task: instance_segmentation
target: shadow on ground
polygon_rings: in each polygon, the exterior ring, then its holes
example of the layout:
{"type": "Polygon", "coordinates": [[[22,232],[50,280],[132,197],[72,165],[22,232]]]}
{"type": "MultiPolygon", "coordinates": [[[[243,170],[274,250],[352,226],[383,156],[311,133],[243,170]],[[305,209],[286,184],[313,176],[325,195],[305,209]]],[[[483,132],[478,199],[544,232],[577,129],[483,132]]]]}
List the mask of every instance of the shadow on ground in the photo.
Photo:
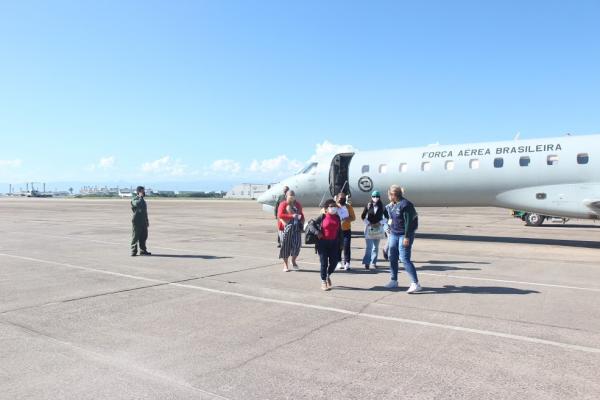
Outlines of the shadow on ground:
{"type": "Polygon", "coordinates": [[[586,248],[600,248],[600,242],[596,241],[574,240],[551,239],[539,238],[505,237],[474,235],[440,234],[432,233],[417,233],[417,238],[423,239],[456,241],[475,242],[503,243],[516,244],[530,244],[539,245],[560,246],[586,248]]]}
{"type": "MultiPolygon", "coordinates": [[[[508,287],[490,286],[462,286],[446,285],[440,288],[424,287],[421,292],[414,294],[451,294],[456,293],[479,294],[487,294],[496,295],[500,294],[505,295],[517,295],[536,294],[541,292],[533,290],[526,290],[508,287]]],[[[379,291],[400,292],[405,291],[408,287],[401,287],[394,289],[389,289],[382,286],[377,286],[369,288],[362,288],[343,286],[334,286],[333,289],[355,291],[379,291]]]]}
{"type": "Polygon", "coordinates": [[[190,255],[168,254],[157,254],[153,253],[151,257],[170,258],[174,258],[195,259],[204,259],[208,260],[223,259],[230,259],[233,258],[228,256],[224,256],[200,255],[190,255]]]}

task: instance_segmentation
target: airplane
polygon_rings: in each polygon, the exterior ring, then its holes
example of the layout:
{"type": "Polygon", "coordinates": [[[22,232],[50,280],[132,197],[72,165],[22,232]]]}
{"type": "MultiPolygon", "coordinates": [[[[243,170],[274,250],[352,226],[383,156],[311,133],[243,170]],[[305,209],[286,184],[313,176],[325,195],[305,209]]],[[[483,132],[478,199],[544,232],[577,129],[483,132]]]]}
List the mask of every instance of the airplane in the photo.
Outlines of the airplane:
{"type": "Polygon", "coordinates": [[[354,206],[368,203],[372,191],[377,190],[384,195],[392,184],[400,185],[405,191],[405,195],[418,207],[437,206],[460,207],[473,207],[492,206],[567,218],[600,219],[600,134],[577,136],[570,135],[538,139],[503,141],[450,145],[433,145],[422,147],[341,153],[312,162],[295,174],[274,185],[256,200],[267,208],[273,206],[284,185],[295,191],[296,196],[303,206],[321,206],[323,201],[342,191],[350,195],[354,206]]]}

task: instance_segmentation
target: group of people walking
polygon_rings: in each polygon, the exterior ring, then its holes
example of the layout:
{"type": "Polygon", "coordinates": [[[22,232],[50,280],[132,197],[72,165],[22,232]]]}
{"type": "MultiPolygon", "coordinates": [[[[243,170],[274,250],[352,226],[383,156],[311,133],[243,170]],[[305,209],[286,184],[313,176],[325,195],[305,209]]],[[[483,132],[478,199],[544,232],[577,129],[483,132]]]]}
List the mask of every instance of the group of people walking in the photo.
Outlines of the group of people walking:
{"type": "MultiPolygon", "coordinates": [[[[387,252],[390,264],[390,280],[384,287],[389,288],[398,288],[399,259],[402,262],[411,281],[408,293],[421,291],[416,270],[411,260],[411,252],[418,224],[418,215],[413,204],[403,196],[402,189],[396,185],[392,185],[388,191],[390,203],[384,206],[379,191],[373,191],[370,199],[360,215],[365,225],[366,250],[362,261],[365,269],[376,269],[380,242],[387,236],[387,252]]],[[[357,219],[354,210],[345,193],[339,193],[336,198],[326,200],[319,216],[309,221],[306,228],[307,233],[316,238],[315,248],[320,260],[321,289],[330,290],[332,286],[331,276],[336,269],[351,270],[351,224],[357,219]]],[[[294,191],[284,186],[284,193],[277,201],[275,209],[278,228],[279,257],[283,260],[285,272],[300,269],[297,260],[302,244],[302,233],[305,221],[302,205],[296,198],[294,191]]],[[[131,200],[132,222],[131,256],[141,255],[151,255],[146,246],[149,224],[144,187],[139,186],[136,191],[136,196],[131,200]]]]}
{"type": "MultiPolygon", "coordinates": [[[[389,256],[390,268],[390,280],[384,287],[389,288],[398,288],[399,261],[403,262],[404,268],[412,281],[406,293],[413,293],[421,291],[416,270],[411,260],[412,247],[418,225],[418,215],[413,204],[403,196],[402,188],[393,184],[388,190],[389,204],[383,205],[379,191],[372,191],[370,200],[365,206],[361,214],[361,219],[364,223],[366,247],[362,262],[365,269],[376,269],[380,242],[387,236],[387,245],[384,251],[389,256]]],[[[325,201],[318,217],[309,221],[305,232],[317,238],[315,248],[320,260],[321,289],[327,290],[332,288],[331,276],[336,270],[351,270],[351,224],[357,219],[354,210],[345,193],[339,193],[335,199],[329,199],[325,201]]],[[[294,191],[284,186],[284,194],[277,200],[275,211],[278,224],[278,240],[280,248],[279,256],[284,262],[284,271],[290,271],[289,258],[292,257],[292,269],[299,269],[297,261],[301,246],[301,234],[305,219],[301,204],[297,201],[294,191]]]]}

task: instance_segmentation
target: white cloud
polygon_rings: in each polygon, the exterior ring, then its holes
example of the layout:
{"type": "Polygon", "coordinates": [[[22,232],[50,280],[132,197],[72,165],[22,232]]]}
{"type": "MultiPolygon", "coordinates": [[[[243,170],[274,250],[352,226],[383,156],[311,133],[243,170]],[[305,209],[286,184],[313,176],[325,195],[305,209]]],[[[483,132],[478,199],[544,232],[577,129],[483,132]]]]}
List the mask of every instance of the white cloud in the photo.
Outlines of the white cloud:
{"type": "Polygon", "coordinates": [[[111,156],[107,157],[101,158],[98,164],[98,167],[104,169],[112,168],[114,165],[116,160],[114,156],[111,156]]]}
{"type": "Polygon", "coordinates": [[[326,156],[332,156],[339,153],[350,153],[358,151],[354,146],[348,144],[344,144],[340,145],[332,143],[326,140],[324,142],[316,145],[315,154],[309,159],[309,163],[310,162],[316,161],[326,156]]]}
{"type": "Polygon", "coordinates": [[[270,173],[277,172],[279,175],[292,173],[297,171],[304,164],[296,160],[291,160],[285,155],[280,155],[274,158],[262,160],[261,161],[253,160],[249,168],[249,172],[260,173],[270,173]]]}
{"type": "Polygon", "coordinates": [[[217,160],[212,163],[210,167],[211,171],[219,173],[223,172],[224,173],[231,173],[235,174],[241,171],[241,164],[233,160],[223,159],[221,160],[217,160]]]}
{"type": "Polygon", "coordinates": [[[113,168],[117,159],[113,156],[106,156],[106,157],[99,158],[101,159],[96,163],[90,164],[87,168],[87,170],[92,171],[101,170],[105,171],[113,168]]]}
{"type": "Polygon", "coordinates": [[[159,159],[149,162],[144,163],[141,167],[141,170],[146,173],[158,175],[177,176],[182,176],[186,174],[187,167],[179,160],[174,160],[168,155],[159,159]]]}
{"type": "Polygon", "coordinates": [[[22,161],[19,159],[16,159],[12,160],[0,160],[0,168],[7,168],[5,169],[12,168],[18,168],[22,166],[22,161]]]}

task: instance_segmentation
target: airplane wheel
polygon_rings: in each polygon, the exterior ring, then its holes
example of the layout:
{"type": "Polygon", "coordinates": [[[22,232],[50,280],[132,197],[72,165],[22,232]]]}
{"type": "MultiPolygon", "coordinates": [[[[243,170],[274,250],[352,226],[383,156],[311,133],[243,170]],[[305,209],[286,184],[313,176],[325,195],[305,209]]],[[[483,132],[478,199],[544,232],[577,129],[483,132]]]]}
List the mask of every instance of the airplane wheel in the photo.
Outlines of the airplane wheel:
{"type": "Polygon", "coordinates": [[[533,213],[527,213],[525,217],[525,221],[527,226],[541,226],[545,220],[545,216],[539,214],[533,213]]]}

